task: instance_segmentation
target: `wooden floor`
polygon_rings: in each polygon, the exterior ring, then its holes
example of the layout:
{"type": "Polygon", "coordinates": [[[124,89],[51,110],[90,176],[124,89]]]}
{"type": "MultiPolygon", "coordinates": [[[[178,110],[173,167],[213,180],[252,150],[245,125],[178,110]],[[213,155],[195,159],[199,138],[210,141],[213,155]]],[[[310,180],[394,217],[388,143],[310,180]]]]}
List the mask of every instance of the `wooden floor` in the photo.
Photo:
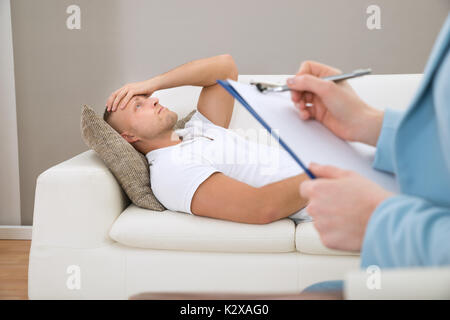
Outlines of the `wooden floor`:
{"type": "Polygon", "coordinates": [[[31,244],[31,240],[0,240],[0,300],[11,299],[28,299],[27,285],[28,279],[28,269],[29,253],[31,244]]]}

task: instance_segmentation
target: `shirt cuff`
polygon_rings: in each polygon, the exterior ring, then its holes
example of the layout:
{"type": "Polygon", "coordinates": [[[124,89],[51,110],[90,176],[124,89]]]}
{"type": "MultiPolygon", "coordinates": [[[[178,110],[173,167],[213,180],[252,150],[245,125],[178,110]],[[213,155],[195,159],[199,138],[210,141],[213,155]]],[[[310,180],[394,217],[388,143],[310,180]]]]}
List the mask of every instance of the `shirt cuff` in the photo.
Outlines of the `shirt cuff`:
{"type": "Polygon", "coordinates": [[[401,195],[396,195],[388,198],[381,202],[373,212],[368,222],[365,232],[360,254],[360,259],[361,268],[366,268],[372,265],[376,265],[380,267],[382,263],[384,268],[386,265],[381,261],[385,260],[384,256],[388,253],[384,252],[385,248],[389,248],[391,245],[390,241],[392,240],[388,234],[389,231],[382,224],[386,214],[396,214],[389,208],[394,204],[403,196],[401,195]]]}
{"type": "Polygon", "coordinates": [[[373,167],[378,170],[394,173],[394,146],[394,139],[397,128],[403,116],[404,112],[399,110],[386,109],[384,113],[382,128],[378,139],[377,146],[373,167]]]}

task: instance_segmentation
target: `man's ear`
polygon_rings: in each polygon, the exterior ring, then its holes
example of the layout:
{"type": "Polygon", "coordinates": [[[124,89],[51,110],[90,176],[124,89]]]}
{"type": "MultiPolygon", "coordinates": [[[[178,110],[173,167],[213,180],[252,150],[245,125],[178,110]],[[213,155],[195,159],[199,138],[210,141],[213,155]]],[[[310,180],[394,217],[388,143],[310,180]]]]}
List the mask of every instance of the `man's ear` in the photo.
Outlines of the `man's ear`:
{"type": "Polygon", "coordinates": [[[121,135],[125,140],[131,144],[141,140],[139,138],[127,132],[123,132],[122,134],[121,132],[121,135]]]}

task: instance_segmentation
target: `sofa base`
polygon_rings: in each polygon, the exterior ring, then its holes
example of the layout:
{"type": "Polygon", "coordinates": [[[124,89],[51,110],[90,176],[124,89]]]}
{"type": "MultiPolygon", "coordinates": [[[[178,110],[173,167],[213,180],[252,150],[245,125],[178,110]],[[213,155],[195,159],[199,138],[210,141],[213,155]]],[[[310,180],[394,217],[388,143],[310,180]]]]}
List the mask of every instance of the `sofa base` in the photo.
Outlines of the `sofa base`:
{"type": "Polygon", "coordinates": [[[343,278],[347,272],[358,269],[359,256],[330,256],[303,254],[298,252],[282,253],[226,253],[158,250],[133,248],[114,243],[106,246],[92,249],[78,249],[44,246],[32,246],[30,253],[29,284],[29,299],[127,299],[131,296],[144,292],[201,293],[238,293],[293,294],[301,292],[305,287],[316,282],[343,278]]]}

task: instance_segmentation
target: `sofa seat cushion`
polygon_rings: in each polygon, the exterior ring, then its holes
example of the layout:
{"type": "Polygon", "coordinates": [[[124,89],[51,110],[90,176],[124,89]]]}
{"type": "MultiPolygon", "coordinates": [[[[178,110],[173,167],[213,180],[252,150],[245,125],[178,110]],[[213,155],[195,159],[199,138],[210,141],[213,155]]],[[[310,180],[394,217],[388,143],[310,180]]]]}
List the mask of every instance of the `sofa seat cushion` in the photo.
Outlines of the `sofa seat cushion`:
{"type": "Polygon", "coordinates": [[[199,251],[222,252],[269,253],[295,252],[295,223],[287,218],[269,224],[261,225],[240,223],[170,211],[168,210],[159,212],[141,208],[131,204],[115,221],[109,233],[111,238],[125,246],[153,249],[199,251]]]}
{"type": "Polygon", "coordinates": [[[358,256],[359,253],[343,251],[330,249],[323,245],[318,232],[315,228],[313,222],[303,222],[296,225],[296,233],[295,237],[296,247],[297,251],[308,254],[327,255],[347,255],[358,256]]]}

